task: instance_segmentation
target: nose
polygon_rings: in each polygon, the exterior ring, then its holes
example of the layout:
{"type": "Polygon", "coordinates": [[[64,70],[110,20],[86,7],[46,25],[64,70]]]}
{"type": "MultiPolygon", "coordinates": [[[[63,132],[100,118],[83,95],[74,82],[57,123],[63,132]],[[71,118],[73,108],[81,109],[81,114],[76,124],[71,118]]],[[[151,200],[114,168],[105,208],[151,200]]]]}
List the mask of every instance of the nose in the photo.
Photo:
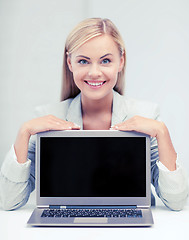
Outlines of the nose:
{"type": "Polygon", "coordinates": [[[95,79],[101,77],[102,74],[99,66],[97,65],[99,64],[91,64],[90,68],[88,73],[89,77],[95,79]]]}

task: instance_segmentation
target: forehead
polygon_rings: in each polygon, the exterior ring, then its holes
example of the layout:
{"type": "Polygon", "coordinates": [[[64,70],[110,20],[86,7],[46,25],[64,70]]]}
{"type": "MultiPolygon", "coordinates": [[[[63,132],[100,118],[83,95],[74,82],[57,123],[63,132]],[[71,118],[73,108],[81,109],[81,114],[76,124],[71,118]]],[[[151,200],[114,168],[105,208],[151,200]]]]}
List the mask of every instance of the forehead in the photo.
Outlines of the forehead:
{"type": "Polygon", "coordinates": [[[111,36],[107,35],[100,35],[102,36],[98,36],[91,39],[85,43],[83,45],[73,52],[73,53],[75,56],[79,54],[79,55],[81,54],[86,56],[93,55],[98,56],[102,56],[108,53],[115,54],[119,54],[118,46],[117,45],[111,36]]]}

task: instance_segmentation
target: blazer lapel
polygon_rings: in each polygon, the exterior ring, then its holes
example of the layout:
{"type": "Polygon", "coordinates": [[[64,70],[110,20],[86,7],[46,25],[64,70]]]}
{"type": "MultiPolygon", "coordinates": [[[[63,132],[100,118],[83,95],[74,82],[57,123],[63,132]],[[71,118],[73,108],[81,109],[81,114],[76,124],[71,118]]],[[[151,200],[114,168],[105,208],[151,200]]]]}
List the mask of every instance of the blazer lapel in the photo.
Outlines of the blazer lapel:
{"type": "Polygon", "coordinates": [[[74,123],[78,125],[83,129],[82,115],[81,104],[81,93],[79,94],[74,98],[69,107],[67,112],[66,119],[66,120],[74,123]]]}
{"type": "Polygon", "coordinates": [[[115,91],[113,91],[113,103],[112,120],[111,125],[114,126],[114,125],[122,122],[126,120],[128,115],[128,110],[126,101],[125,97],[121,95],[115,91]]]}

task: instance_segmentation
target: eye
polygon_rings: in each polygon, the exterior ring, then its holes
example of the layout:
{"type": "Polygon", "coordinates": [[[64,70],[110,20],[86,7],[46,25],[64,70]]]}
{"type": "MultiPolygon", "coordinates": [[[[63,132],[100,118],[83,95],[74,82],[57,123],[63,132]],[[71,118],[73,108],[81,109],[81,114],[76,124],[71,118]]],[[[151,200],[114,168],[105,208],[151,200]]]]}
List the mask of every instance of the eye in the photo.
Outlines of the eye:
{"type": "Polygon", "coordinates": [[[107,58],[103,59],[101,63],[103,64],[107,64],[111,62],[111,60],[107,58]]]}
{"type": "Polygon", "coordinates": [[[89,63],[87,60],[83,59],[82,59],[78,61],[78,63],[84,65],[89,63]]]}

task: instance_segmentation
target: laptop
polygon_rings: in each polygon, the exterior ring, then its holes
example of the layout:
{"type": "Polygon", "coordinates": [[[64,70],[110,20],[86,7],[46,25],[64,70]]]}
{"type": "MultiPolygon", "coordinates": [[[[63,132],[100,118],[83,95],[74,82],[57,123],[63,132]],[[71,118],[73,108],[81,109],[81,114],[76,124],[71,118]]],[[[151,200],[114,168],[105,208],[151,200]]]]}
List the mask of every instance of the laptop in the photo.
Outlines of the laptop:
{"type": "Polygon", "coordinates": [[[36,201],[37,207],[33,212],[27,224],[30,226],[89,226],[117,227],[136,226],[153,226],[153,217],[150,209],[151,203],[151,187],[150,144],[150,140],[149,136],[135,132],[128,132],[113,130],[68,130],[66,131],[51,131],[37,134],[36,145],[36,201]]]}

